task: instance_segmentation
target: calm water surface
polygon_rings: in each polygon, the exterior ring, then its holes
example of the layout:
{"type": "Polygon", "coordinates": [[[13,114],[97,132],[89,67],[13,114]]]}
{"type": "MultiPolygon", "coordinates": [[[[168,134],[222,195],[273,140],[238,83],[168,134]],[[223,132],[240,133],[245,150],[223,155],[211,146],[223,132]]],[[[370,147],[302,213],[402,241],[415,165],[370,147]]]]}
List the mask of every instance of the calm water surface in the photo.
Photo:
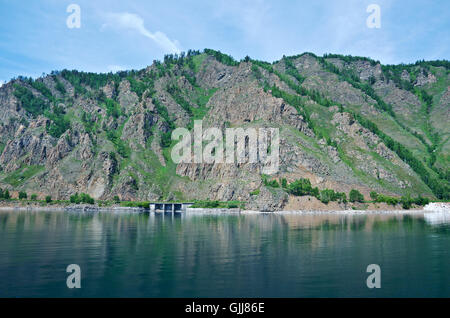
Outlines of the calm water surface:
{"type": "Polygon", "coordinates": [[[189,215],[116,213],[20,212],[0,212],[0,297],[247,297],[450,297],[450,219],[439,214],[385,215],[312,215],[280,214],[189,215]],[[368,289],[366,285],[366,265],[374,263],[381,266],[381,289],[368,289]],[[66,266],[77,263],[81,268],[81,289],[67,289],[66,284],[66,266]]]}

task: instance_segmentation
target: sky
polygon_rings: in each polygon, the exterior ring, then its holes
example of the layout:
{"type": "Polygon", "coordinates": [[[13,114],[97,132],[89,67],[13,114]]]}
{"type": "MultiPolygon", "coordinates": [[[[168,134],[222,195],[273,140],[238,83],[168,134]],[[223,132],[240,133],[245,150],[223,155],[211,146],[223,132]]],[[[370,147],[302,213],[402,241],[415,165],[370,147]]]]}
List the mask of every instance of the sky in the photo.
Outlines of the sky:
{"type": "Polygon", "coordinates": [[[212,48],[231,55],[238,60],[248,55],[252,58],[271,62],[286,56],[309,52],[319,55],[326,53],[335,53],[369,57],[385,64],[410,63],[419,60],[450,59],[450,0],[316,0],[312,1],[276,0],[196,0],[132,1],[32,0],[26,1],[0,0],[0,84],[20,75],[36,77],[53,70],[72,69],[95,72],[106,72],[130,69],[141,69],[151,64],[155,59],[161,60],[165,54],[196,49],[212,48]],[[379,28],[367,27],[368,17],[372,21],[374,11],[366,9],[372,4],[378,5],[380,11],[379,28]],[[79,7],[80,27],[69,28],[66,20],[73,21],[74,11],[67,8],[73,4],[79,7]]]}

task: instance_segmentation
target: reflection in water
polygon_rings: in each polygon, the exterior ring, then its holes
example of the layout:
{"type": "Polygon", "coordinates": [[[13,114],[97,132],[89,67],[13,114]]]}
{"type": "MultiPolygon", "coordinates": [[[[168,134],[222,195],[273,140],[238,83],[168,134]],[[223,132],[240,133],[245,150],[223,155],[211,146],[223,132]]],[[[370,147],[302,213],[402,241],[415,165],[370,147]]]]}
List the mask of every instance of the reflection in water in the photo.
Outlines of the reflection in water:
{"type": "Polygon", "coordinates": [[[446,212],[430,212],[424,214],[424,218],[426,222],[432,225],[437,225],[450,224],[450,213],[446,212]]]}
{"type": "Polygon", "coordinates": [[[404,215],[386,214],[353,215],[333,214],[306,215],[286,214],[226,214],[212,215],[121,213],[0,212],[0,296],[117,297],[243,297],[305,297],[400,296],[450,296],[450,257],[448,251],[450,240],[449,223],[432,221],[438,219],[433,213],[404,215]],[[378,263],[382,270],[382,289],[370,291],[365,285],[367,264],[378,263]],[[65,268],[70,264],[79,264],[82,270],[82,288],[78,290],[67,290],[65,268]]]}

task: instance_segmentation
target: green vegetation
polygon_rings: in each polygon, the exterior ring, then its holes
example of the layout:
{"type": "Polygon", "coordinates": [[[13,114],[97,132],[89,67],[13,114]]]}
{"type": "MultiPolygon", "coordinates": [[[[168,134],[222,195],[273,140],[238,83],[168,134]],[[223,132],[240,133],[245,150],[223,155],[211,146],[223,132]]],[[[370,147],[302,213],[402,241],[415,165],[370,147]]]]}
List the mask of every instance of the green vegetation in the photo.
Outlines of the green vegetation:
{"type": "Polygon", "coordinates": [[[58,138],[65,132],[69,129],[71,128],[70,120],[68,119],[64,110],[61,106],[54,106],[52,112],[46,111],[45,112],[45,116],[51,120],[51,121],[50,125],[46,128],[48,133],[52,136],[56,138],[58,138]]]}
{"type": "Polygon", "coordinates": [[[186,100],[182,95],[180,88],[174,85],[169,85],[167,88],[167,92],[171,95],[176,102],[178,104],[187,112],[189,116],[192,116],[193,112],[190,103],[186,101],[186,100]]]}
{"type": "Polygon", "coordinates": [[[120,203],[120,206],[125,207],[129,207],[142,208],[149,209],[150,205],[150,203],[148,202],[144,202],[128,201],[124,201],[120,203]]]}
{"type": "Polygon", "coordinates": [[[337,201],[341,203],[346,203],[347,201],[346,194],[342,192],[335,192],[334,190],[330,189],[325,189],[320,191],[320,200],[321,202],[326,204],[330,202],[331,201],[337,201]]]}
{"type": "Polygon", "coordinates": [[[49,108],[49,103],[38,97],[34,96],[30,90],[23,86],[14,83],[15,92],[14,90],[14,95],[19,101],[19,105],[29,113],[36,117],[39,115],[43,114],[45,110],[49,108]]]}
{"type": "Polygon", "coordinates": [[[370,194],[371,199],[375,201],[376,201],[378,197],[378,193],[374,191],[371,191],[370,194]]]}
{"type": "MultiPolygon", "coordinates": [[[[422,108],[408,120],[404,114],[394,113],[391,106],[376,94],[378,75],[363,81],[350,63],[364,60],[374,65],[380,62],[365,58],[327,54],[322,58],[314,55],[324,69],[338,76],[332,75],[320,71],[305,82],[305,72],[316,72],[314,68],[300,74],[297,57],[284,57],[278,62],[270,63],[253,60],[247,56],[240,62],[230,56],[211,49],[166,55],[163,62],[155,61],[155,65],[144,70],[102,74],[73,71],[52,72],[51,76],[44,79],[19,78],[13,85],[13,93],[18,101],[18,110],[23,108],[28,114],[24,118],[16,117],[8,119],[12,128],[17,129],[17,122],[29,127],[30,118],[43,115],[49,119],[46,125],[33,125],[29,131],[36,135],[44,130],[53,137],[60,138],[66,131],[75,129],[73,137],[79,133],[80,124],[91,137],[96,161],[99,153],[105,151],[115,158],[117,166],[112,179],[114,187],[123,180],[121,172],[126,171],[136,182],[136,186],[156,187],[162,198],[168,198],[169,192],[178,199],[184,196],[181,192],[175,194],[170,187],[175,181],[182,180],[175,172],[176,165],[170,160],[170,150],[174,143],[171,139],[171,133],[176,128],[175,117],[158,98],[157,89],[165,89],[189,117],[188,128],[192,128],[193,120],[203,118],[208,111],[207,104],[213,94],[219,89],[224,90],[229,88],[212,87],[207,77],[196,75],[206,71],[213,61],[211,57],[228,66],[236,67],[242,62],[251,63],[251,70],[257,82],[267,92],[294,107],[303,118],[314,135],[301,129],[292,129],[292,135],[301,136],[295,141],[305,152],[312,151],[313,156],[331,167],[333,163],[327,158],[321,139],[336,149],[342,162],[352,169],[358,181],[383,187],[385,192],[415,193],[407,189],[397,190],[383,179],[377,179],[361,169],[356,159],[348,158],[350,148],[368,155],[401,180],[406,179],[417,193],[429,194],[429,188],[438,199],[449,199],[449,170],[445,168],[447,163],[446,150],[447,136],[440,131],[440,126],[434,128],[436,112],[441,106],[440,98],[448,86],[448,80],[423,86],[414,86],[414,81],[430,72],[440,81],[444,74],[448,75],[449,61],[419,62],[413,65],[382,66],[382,80],[393,81],[398,87],[414,93],[421,100],[422,108]],[[357,149],[358,144],[350,145],[352,138],[338,132],[340,127],[328,124],[336,111],[325,107],[338,106],[339,112],[349,111],[356,121],[376,135],[407,164],[413,169],[423,182],[403,169],[377,155],[373,145],[368,143],[370,150],[357,149]],[[335,90],[327,91],[318,85],[339,83],[336,78],[347,82],[360,91],[360,96],[366,100],[373,99],[374,106],[383,112],[367,112],[358,104],[342,104],[334,102],[335,90]],[[140,140],[123,140],[122,131],[124,126],[131,117],[142,111],[154,118],[145,128],[146,147],[140,148],[140,140]],[[124,81],[130,82],[130,88],[139,98],[139,107],[120,105],[118,95],[123,93],[124,81]],[[166,167],[160,163],[155,149],[148,149],[155,137],[160,139],[166,167]],[[344,63],[338,69],[329,58],[340,58],[344,63]],[[98,114],[96,105],[105,110],[108,117],[102,117],[102,110],[98,114]],[[419,127],[407,124],[423,118],[419,127]],[[138,149],[132,152],[129,145],[137,145],[138,149]],[[309,85],[317,85],[318,90],[308,89],[309,85]],[[402,74],[405,69],[409,72],[409,78],[402,74]],[[150,98],[155,108],[148,106],[150,98]],[[44,84],[53,81],[49,88],[44,84]],[[177,84],[185,81],[182,87],[177,84]],[[393,124],[394,129],[386,128],[393,124]],[[72,96],[72,85],[75,91],[72,96]]],[[[284,191],[293,195],[311,195],[324,203],[335,202],[364,202],[363,198],[352,192],[349,199],[345,193],[313,187],[308,179],[299,179],[289,184],[285,178],[277,180],[262,175],[262,184],[272,192],[284,191]]],[[[15,190],[29,188],[27,181],[45,168],[37,166],[25,166],[22,162],[31,162],[25,153],[18,160],[19,170],[7,173],[0,169],[2,181],[13,186],[15,190]]],[[[405,207],[427,200],[422,198],[412,199],[407,196],[400,198],[385,196],[372,191],[370,196],[373,201],[391,204],[401,204],[405,207]]],[[[100,204],[146,205],[146,203],[122,202],[117,195],[111,202],[96,202],[100,204]]],[[[226,207],[230,204],[213,201],[198,201],[197,205],[226,207]]],[[[91,198],[83,193],[70,201],[89,203],[91,198]]],[[[225,127],[230,127],[230,122],[236,123],[235,119],[224,118],[225,127]]],[[[4,149],[8,136],[0,141],[0,153],[4,149]]],[[[250,195],[260,195],[260,189],[255,189],[250,195]]],[[[218,98],[215,102],[224,102],[218,98]]]]}
{"type": "Polygon", "coordinates": [[[161,147],[166,148],[170,146],[172,142],[171,137],[172,132],[175,128],[175,126],[174,122],[170,119],[169,114],[167,109],[158,99],[154,98],[153,99],[152,101],[158,113],[164,120],[166,123],[168,127],[168,131],[162,133],[161,138],[161,147]]]}
{"type": "Polygon", "coordinates": [[[47,203],[51,203],[52,201],[52,197],[49,195],[48,194],[45,198],[45,202],[47,203]]]}
{"type": "Polygon", "coordinates": [[[120,155],[124,158],[129,158],[131,154],[131,150],[130,148],[125,141],[121,139],[121,130],[110,130],[106,132],[106,134],[107,138],[113,143],[117,152],[120,155]]]}
{"type": "Polygon", "coordinates": [[[0,200],[7,200],[11,199],[11,196],[8,189],[3,190],[3,189],[0,188],[0,200]]]}
{"type": "Polygon", "coordinates": [[[136,94],[139,98],[141,100],[143,94],[147,88],[148,87],[146,83],[138,81],[133,77],[130,76],[126,78],[130,83],[130,87],[131,91],[135,92],[136,94]]]}
{"type": "Polygon", "coordinates": [[[264,185],[268,187],[279,188],[280,186],[277,180],[268,180],[268,176],[263,174],[262,176],[261,174],[262,181],[264,185]]]}
{"type": "Polygon", "coordinates": [[[120,104],[115,101],[114,100],[109,98],[105,98],[105,103],[103,104],[107,111],[107,115],[117,119],[118,118],[122,115],[122,112],[120,104]]]}
{"type": "Polygon", "coordinates": [[[84,111],[82,111],[81,116],[81,121],[83,125],[86,132],[87,132],[92,138],[94,133],[98,132],[99,128],[99,124],[97,122],[98,117],[95,114],[93,115],[84,111]]]}
{"type": "Polygon", "coordinates": [[[90,204],[94,204],[95,202],[95,200],[87,194],[83,193],[80,194],[80,196],[77,192],[76,194],[71,196],[70,199],[70,203],[80,204],[81,203],[90,204]]]}
{"type": "Polygon", "coordinates": [[[287,188],[288,193],[289,193],[296,196],[302,196],[309,195],[318,198],[320,195],[319,189],[317,187],[313,188],[309,179],[303,178],[296,180],[288,185],[287,188]]]}
{"type": "Polygon", "coordinates": [[[349,194],[349,201],[352,202],[364,202],[364,197],[358,190],[354,189],[352,189],[349,194]]]}
{"type": "Polygon", "coordinates": [[[219,51],[214,50],[210,49],[204,49],[204,53],[205,53],[214,57],[215,57],[215,59],[223,64],[230,66],[235,66],[239,65],[239,61],[238,63],[234,58],[229,55],[222,53],[219,51]]]}
{"type": "Polygon", "coordinates": [[[313,196],[320,200],[323,203],[327,204],[331,201],[336,201],[340,203],[346,203],[347,199],[346,194],[342,192],[336,192],[332,189],[326,189],[320,190],[316,187],[312,187],[310,180],[305,178],[301,178],[294,181],[288,184],[284,187],[287,191],[289,193],[296,196],[307,196],[305,195],[313,196]]]}
{"type": "Polygon", "coordinates": [[[376,193],[375,191],[371,191],[370,195],[373,201],[379,203],[383,202],[394,206],[400,203],[401,203],[403,208],[407,209],[411,208],[412,204],[414,204],[418,206],[423,206],[429,203],[431,201],[427,198],[425,198],[419,195],[419,196],[415,198],[411,198],[410,195],[404,196],[403,195],[400,199],[395,197],[385,195],[376,193]]]}
{"type": "Polygon", "coordinates": [[[36,201],[37,199],[37,194],[32,194],[30,198],[32,201],[36,201]]]}
{"type": "Polygon", "coordinates": [[[71,83],[75,90],[75,95],[85,95],[88,91],[85,87],[90,87],[95,90],[97,90],[105,85],[109,82],[120,82],[120,80],[134,73],[133,71],[122,72],[114,73],[100,73],[82,72],[74,70],[70,71],[68,70],[64,70],[60,72],[52,72],[52,75],[60,75],[66,80],[71,83]]]}
{"type": "MultiPolygon", "coordinates": [[[[271,64],[262,61],[252,60],[253,65],[257,65],[271,73],[275,74],[293,90],[299,95],[308,97],[317,103],[326,107],[333,105],[337,105],[339,103],[334,103],[319,92],[315,90],[309,90],[302,86],[301,85],[305,79],[298,71],[293,64],[290,58],[283,57],[283,61],[285,62],[286,70],[286,75],[274,69],[271,64]],[[288,75],[295,78],[297,82],[294,82],[288,75]]],[[[252,69],[256,78],[261,78],[262,74],[257,67],[253,68],[252,69]]],[[[267,84],[265,84],[267,91],[268,87],[267,84]]],[[[273,90],[273,86],[271,89],[273,90]]],[[[281,92],[277,92],[278,94],[281,92]]]]}
{"type": "Polygon", "coordinates": [[[417,173],[423,181],[433,192],[437,198],[442,199],[450,199],[450,190],[449,186],[442,181],[436,180],[438,179],[432,177],[420,160],[415,157],[410,150],[384,133],[372,122],[358,114],[352,111],[354,117],[361,125],[369,130],[375,134],[382,139],[386,146],[393,151],[417,173]]]}
{"type": "Polygon", "coordinates": [[[43,170],[44,170],[44,166],[33,165],[31,166],[23,166],[15,171],[11,173],[6,177],[3,180],[4,182],[9,184],[14,187],[17,187],[21,185],[26,181],[37,174],[43,170]]]}
{"type": "Polygon", "coordinates": [[[66,94],[66,90],[65,87],[58,78],[57,76],[53,76],[53,78],[56,84],[55,88],[63,95],[66,94]]]}
{"type": "Polygon", "coordinates": [[[23,191],[20,191],[18,196],[20,200],[28,199],[27,198],[27,193],[23,191]]]}
{"type": "Polygon", "coordinates": [[[244,203],[239,201],[233,201],[223,202],[215,200],[211,201],[209,200],[199,200],[194,202],[194,204],[190,207],[195,208],[244,208],[244,203]]]}
{"type": "Polygon", "coordinates": [[[391,105],[384,102],[375,92],[372,86],[367,82],[361,82],[358,76],[354,74],[352,70],[346,69],[341,70],[331,63],[326,60],[327,54],[323,57],[316,57],[325,69],[331,72],[336,74],[340,79],[349,83],[355,88],[363,91],[367,95],[376,101],[375,106],[379,109],[388,113],[395,118],[395,114],[393,110],[391,105]]]}
{"type": "Polygon", "coordinates": [[[39,91],[42,95],[46,97],[47,99],[52,100],[53,98],[52,94],[48,87],[40,80],[37,80],[35,81],[30,78],[27,82],[35,89],[39,91]]]}

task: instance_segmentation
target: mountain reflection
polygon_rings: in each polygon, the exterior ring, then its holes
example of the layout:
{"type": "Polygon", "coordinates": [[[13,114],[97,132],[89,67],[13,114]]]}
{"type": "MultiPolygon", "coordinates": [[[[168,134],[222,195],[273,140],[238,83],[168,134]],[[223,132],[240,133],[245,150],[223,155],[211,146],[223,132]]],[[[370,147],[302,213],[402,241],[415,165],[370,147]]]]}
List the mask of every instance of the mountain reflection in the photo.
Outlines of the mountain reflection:
{"type": "MultiPolygon", "coordinates": [[[[387,214],[348,215],[340,214],[207,214],[103,213],[19,212],[0,212],[0,272],[1,296],[124,297],[144,296],[148,297],[241,296],[295,297],[302,296],[370,296],[363,284],[366,264],[390,262],[385,274],[389,278],[389,271],[402,273],[405,268],[422,264],[416,270],[432,283],[433,279],[448,281],[449,267],[438,264],[449,264],[447,249],[449,241],[448,220],[441,216],[387,214]],[[65,285],[65,268],[70,264],[78,264],[82,268],[83,286],[80,290],[69,290],[65,285]],[[431,244],[434,252],[429,254],[431,244]]],[[[420,295],[423,289],[408,288],[410,282],[406,279],[404,283],[403,296],[414,291],[420,295]]],[[[435,290],[429,288],[437,295],[448,295],[448,286],[435,290]]],[[[383,296],[396,291],[383,287],[383,296]]]]}

